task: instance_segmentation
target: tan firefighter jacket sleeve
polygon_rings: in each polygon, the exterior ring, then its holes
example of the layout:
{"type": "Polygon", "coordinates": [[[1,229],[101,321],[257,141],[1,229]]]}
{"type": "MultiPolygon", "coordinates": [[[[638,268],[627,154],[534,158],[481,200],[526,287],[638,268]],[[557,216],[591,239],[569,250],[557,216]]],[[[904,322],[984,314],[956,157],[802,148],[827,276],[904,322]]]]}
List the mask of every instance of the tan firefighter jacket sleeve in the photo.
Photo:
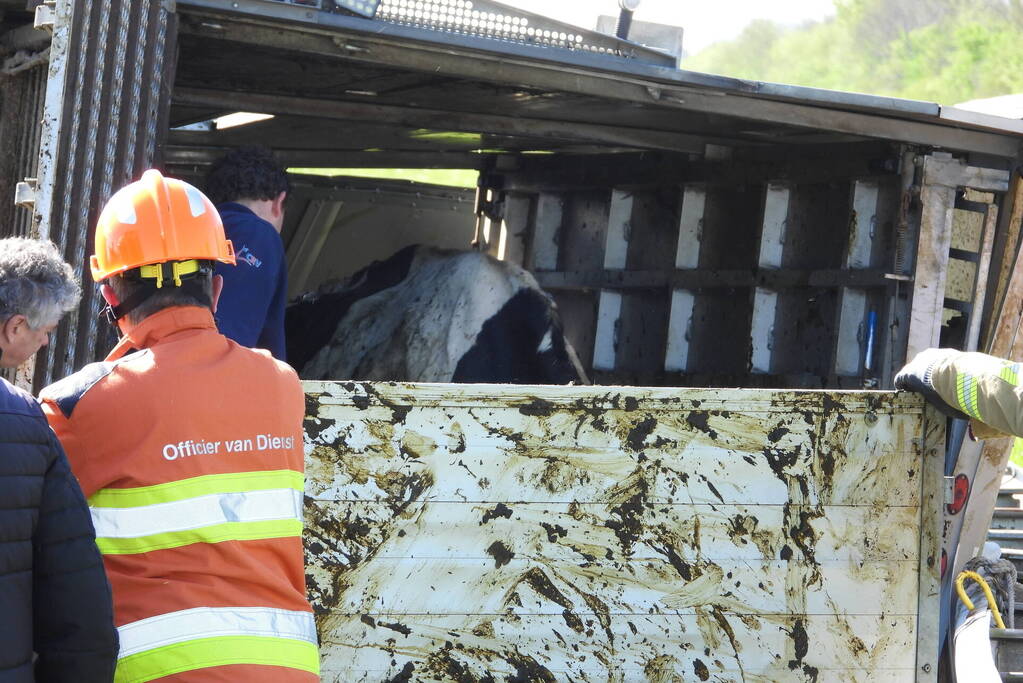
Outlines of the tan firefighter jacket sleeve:
{"type": "Polygon", "coordinates": [[[1023,438],[1023,363],[1015,363],[984,354],[959,352],[937,361],[930,370],[930,381],[935,390],[945,402],[971,417],[971,427],[975,436],[981,439],[1009,435],[1023,438]]]}

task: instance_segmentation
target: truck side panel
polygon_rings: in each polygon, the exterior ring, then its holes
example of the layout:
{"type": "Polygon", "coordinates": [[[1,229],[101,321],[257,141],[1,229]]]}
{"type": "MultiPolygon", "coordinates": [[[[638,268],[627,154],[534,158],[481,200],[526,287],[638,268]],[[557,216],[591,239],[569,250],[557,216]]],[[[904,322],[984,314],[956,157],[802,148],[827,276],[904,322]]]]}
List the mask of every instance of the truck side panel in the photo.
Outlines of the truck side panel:
{"type": "Polygon", "coordinates": [[[918,634],[936,642],[937,611],[917,612],[922,589],[936,601],[940,481],[925,463],[940,465],[942,450],[924,442],[928,419],[917,398],[884,393],[416,385],[309,382],[307,388],[307,575],[320,629],[325,680],[499,680],[511,675],[518,680],[929,680],[936,670],[937,642],[917,648],[918,634]]]}

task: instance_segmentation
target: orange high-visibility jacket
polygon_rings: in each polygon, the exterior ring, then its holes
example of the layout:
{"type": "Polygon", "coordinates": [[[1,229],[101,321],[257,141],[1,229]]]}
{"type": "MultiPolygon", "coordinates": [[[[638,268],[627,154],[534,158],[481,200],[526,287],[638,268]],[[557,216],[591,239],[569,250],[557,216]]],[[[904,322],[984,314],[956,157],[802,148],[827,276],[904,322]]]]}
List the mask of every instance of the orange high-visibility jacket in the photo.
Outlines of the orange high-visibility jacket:
{"type": "Polygon", "coordinates": [[[42,407],[65,450],[89,503],[111,585],[121,646],[116,681],[127,683],[153,680],[198,682],[227,681],[306,683],[318,680],[318,656],[314,619],[306,599],[302,544],[304,394],[294,371],[265,352],[242,347],[218,333],[209,309],[176,306],[156,313],[137,325],[108,357],[47,388],[41,395],[42,407]]]}

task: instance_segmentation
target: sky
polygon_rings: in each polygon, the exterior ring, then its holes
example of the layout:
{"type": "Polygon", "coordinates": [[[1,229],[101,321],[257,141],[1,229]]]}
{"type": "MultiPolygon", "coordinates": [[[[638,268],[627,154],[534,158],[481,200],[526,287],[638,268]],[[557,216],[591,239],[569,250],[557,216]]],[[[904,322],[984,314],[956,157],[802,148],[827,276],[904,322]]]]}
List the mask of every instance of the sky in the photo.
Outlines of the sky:
{"type": "MultiPolygon", "coordinates": [[[[634,16],[635,19],[684,27],[684,46],[687,54],[695,54],[712,43],[734,38],[753,20],[764,18],[780,23],[797,25],[809,20],[818,20],[834,14],[833,0],[718,0],[694,2],[687,0],[642,0],[634,16]]],[[[599,14],[618,15],[619,7],[616,0],[497,0],[504,4],[524,10],[538,13],[588,29],[594,28],[599,14]]]]}

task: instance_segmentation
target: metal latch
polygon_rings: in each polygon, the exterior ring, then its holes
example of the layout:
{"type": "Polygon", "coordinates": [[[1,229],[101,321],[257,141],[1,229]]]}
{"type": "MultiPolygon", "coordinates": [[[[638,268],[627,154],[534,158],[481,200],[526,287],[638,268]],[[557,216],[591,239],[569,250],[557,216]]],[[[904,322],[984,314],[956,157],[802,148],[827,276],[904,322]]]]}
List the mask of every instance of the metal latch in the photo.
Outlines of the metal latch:
{"type": "Polygon", "coordinates": [[[15,190],[15,205],[21,207],[31,210],[34,209],[38,187],[38,182],[36,178],[26,178],[25,180],[17,183],[15,190]]]}
{"type": "Polygon", "coordinates": [[[955,496],[955,477],[947,476],[943,476],[944,488],[944,505],[949,506],[953,503],[955,496]]]}
{"type": "Polygon", "coordinates": [[[51,0],[38,5],[35,9],[34,26],[35,30],[42,30],[46,31],[52,35],[54,28],[55,14],[56,12],[55,1],[51,0]]]}

